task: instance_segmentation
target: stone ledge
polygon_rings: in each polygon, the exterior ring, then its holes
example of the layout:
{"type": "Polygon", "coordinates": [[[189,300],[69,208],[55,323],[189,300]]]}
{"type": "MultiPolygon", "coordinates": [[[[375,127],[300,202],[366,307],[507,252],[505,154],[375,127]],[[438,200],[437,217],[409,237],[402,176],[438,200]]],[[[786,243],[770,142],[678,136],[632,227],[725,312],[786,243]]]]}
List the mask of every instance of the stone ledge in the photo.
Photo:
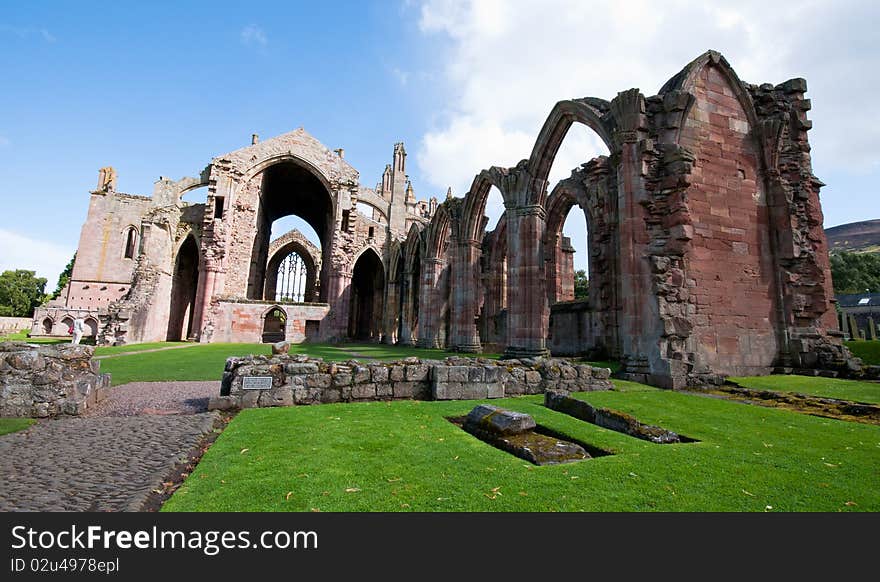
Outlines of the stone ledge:
{"type": "Polygon", "coordinates": [[[360,361],[330,362],[302,355],[276,354],[228,358],[226,363],[220,393],[210,400],[209,409],[225,410],[245,408],[319,404],[332,402],[381,401],[398,399],[451,400],[493,399],[525,394],[539,394],[551,389],[574,391],[611,390],[610,370],[558,359],[544,358],[498,361],[482,358],[450,357],[440,361],[411,357],[396,361],[364,363],[360,361]],[[265,378],[265,388],[253,389],[243,387],[245,377],[265,378]]]}

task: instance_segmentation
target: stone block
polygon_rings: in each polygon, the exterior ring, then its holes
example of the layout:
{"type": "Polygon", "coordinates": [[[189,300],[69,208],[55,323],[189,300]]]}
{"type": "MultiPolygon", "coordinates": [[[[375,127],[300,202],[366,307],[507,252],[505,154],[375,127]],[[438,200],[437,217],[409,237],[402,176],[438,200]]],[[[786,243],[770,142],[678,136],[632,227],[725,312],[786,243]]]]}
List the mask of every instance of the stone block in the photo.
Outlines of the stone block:
{"type": "Polygon", "coordinates": [[[505,395],[510,396],[516,396],[523,395],[527,393],[527,384],[523,381],[512,379],[502,384],[504,391],[505,395]]]}
{"type": "Polygon", "coordinates": [[[352,398],[357,400],[368,399],[375,399],[377,394],[376,384],[370,383],[364,383],[360,384],[355,384],[352,388],[352,398]]]}
{"type": "Polygon", "coordinates": [[[608,380],[611,375],[611,370],[608,368],[594,367],[592,370],[592,377],[596,379],[603,380],[608,380]]]}
{"type": "Polygon", "coordinates": [[[469,371],[468,367],[464,366],[451,366],[449,369],[449,382],[459,382],[457,383],[466,382],[469,380],[469,371]]]}
{"type": "Polygon", "coordinates": [[[371,376],[369,368],[363,366],[355,365],[352,371],[353,383],[356,384],[366,383],[370,382],[371,376]]]}
{"type": "Polygon", "coordinates": [[[484,372],[482,367],[471,366],[473,367],[469,367],[468,374],[468,382],[474,383],[479,382],[480,383],[484,381],[484,372]]]}
{"type": "Polygon", "coordinates": [[[372,382],[376,383],[383,382],[388,382],[390,376],[388,367],[383,365],[378,365],[376,366],[370,366],[372,382]]]}
{"type": "Polygon", "coordinates": [[[415,383],[411,382],[392,382],[392,391],[393,397],[402,399],[413,398],[414,394],[414,387],[415,383]]]}
{"type": "Polygon", "coordinates": [[[317,404],[321,402],[322,395],[323,391],[321,389],[304,387],[296,387],[292,389],[293,400],[296,405],[308,405],[317,404]]]}
{"type": "Polygon", "coordinates": [[[260,407],[292,406],[294,402],[293,393],[292,394],[293,389],[288,385],[265,391],[260,394],[258,402],[260,407]]]}
{"type": "Polygon", "coordinates": [[[309,388],[317,388],[322,389],[330,387],[332,382],[332,375],[325,373],[317,373],[315,374],[311,374],[305,377],[305,385],[309,388]]]}
{"type": "Polygon", "coordinates": [[[486,397],[492,399],[505,397],[505,392],[503,384],[499,382],[493,382],[489,383],[486,383],[486,397]]]}
{"type": "Polygon", "coordinates": [[[376,394],[378,398],[388,398],[393,396],[393,392],[392,383],[387,381],[382,382],[376,382],[376,394]]]}
{"type": "Polygon", "coordinates": [[[491,365],[487,365],[483,367],[484,371],[484,378],[487,383],[493,383],[501,381],[501,372],[502,368],[499,366],[491,365]]]}
{"type": "Polygon", "coordinates": [[[289,363],[284,366],[285,372],[289,375],[295,375],[314,374],[319,372],[318,366],[313,363],[289,363]]]}
{"type": "Polygon", "coordinates": [[[433,367],[433,380],[437,382],[449,382],[449,366],[441,365],[437,365],[433,367]]]}
{"type": "Polygon", "coordinates": [[[429,380],[428,379],[429,366],[425,364],[410,364],[406,366],[405,377],[406,381],[414,381],[416,382],[429,380]]]}
{"type": "Polygon", "coordinates": [[[537,371],[529,370],[525,372],[524,379],[527,384],[532,385],[541,383],[542,378],[541,374],[537,371]]]}
{"type": "Polygon", "coordinates": [[[405,367],[400,365],[392,365],[390,371],[390,380],[393,382],[400,382],[405,380],[405,367]]]}
{"type": "Polygon", "coordinates": [[[337,387],[333,387],[326,389],[322,390],[321,397],[321,403],[332,403],[339,402],[342,398],[341,389],[337,387]]]}
{"type": "Polygon", "coordinates": [[[347,370],[337,370],[335,374],[332,375],[332,381],[331,385],[334,387],[350,386],[353,382],[353,378],[351,372],[347,370]]]}
{"type": "Polygon", "coordinates": [[[209,411],[218,410],[224,411],[229,410],[234,410],[239,408],[239,400],[237,397],[229,396],[212,395],[209,399],[208,408],[209,411]]]}
{"type": "Polygon", "coordinates": [[[538,425],[530,415],[520,412],[507,410],[491,405],[480,405],[472,409],[466,418],[465,423],[499,435],[515,435],[533,430],[538,425]]]}
{"type": "Polygon", "coordinates": [[[255,390],[249,390],[242,393],[240,397],[240,405],[242,409],[251,408],[255,408],[259,406],[259,397],[261,391],[255,390]]]}

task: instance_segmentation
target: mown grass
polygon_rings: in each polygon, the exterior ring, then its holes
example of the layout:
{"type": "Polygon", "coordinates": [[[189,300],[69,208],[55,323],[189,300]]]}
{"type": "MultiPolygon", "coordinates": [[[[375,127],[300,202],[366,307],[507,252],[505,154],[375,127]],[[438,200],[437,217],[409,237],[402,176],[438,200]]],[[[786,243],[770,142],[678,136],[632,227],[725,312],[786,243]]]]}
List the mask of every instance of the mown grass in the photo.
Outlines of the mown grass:
{"type": "Polygon", "coordinates": [[[840,399],[866,403],[880,403],[880,383],[874,382],[867,382],[829,378],[792,375],[770,375],[753,377],[731,377],[729,380],[747,388],[762,390],[792,392],[814,396],[840,399]]]}
{"type": "Polygon", "coordinates": [[[540,397],[520,397],[491,402],[534,415],[538,423],[616,454],[564,465],[537,467],[483,443],[449,422],[446,417],[466,414],[476,403],[472,401],[440,402],[399,401],[248,410],[241,412],[228,426],[175,495],[165,504],[163,511],[805,511],[880,511],[880,480],[876,477],[880,454],[880,428],[645,387],[631,383],[617,385],[626,391],[577,394],[594,405],[622,410],[640,419],[700,440],[689,444],[657,445],[589,424],[543,407],[540,397]]]}
{"type": "Polygon", "coordinates": [[[182,381],[221,380],[226,358],[233,356],[244,356],[252,354],[269,354],[271,350],[270,346],[265,344],[230,344],[216,343],[196,345],[188,348],[142,353],[100,360],[100,372],[111,372],[111,385],[118,385],[136,381],[182,381]]]}
{"type": "MultiPolygon", "coordinates": [[[[115,350],[119,348],[99,348],[98,356],[116,353],[129,353],[120,357],[101,359],[101,372],[110,372],[113,386],[135,381],[181,381],[220,380],[226,359],[232,356],[243,356],[251,354],[271,354],[271,346],[267,344],[195,344],[186,348],[137,353],[139,345],[149,349],[180,345],[180,343],[164,342],[148,344],[139,344],[119,347],[132,349],[109,352],[103,350],[115,350]]],[[[411,356],[438,359],[455,354],[441,350],[432,350],[375,344],[293,344],[290,348],[290,354],[304,354],[330,361],[343,361],[352,359],[369,360],[393,360],[411,356]]],[[[484,355],[484,357],[499,357],[496,355],[484,355]]]]}
{"type": "Polygon", "coordinates": [[[36,422],[34,419],[24,418],[0,418],[0,435],[3,435],[23,430],[27,428],[36,422]]]}
{"type": "Polygon", "coordinates": [[[0,342],[7,341],[24,341],[30,343],[48,344],[71,343],[71,338],[31,338],[28,336],[29,332],[27,329],[12,333],[0,336],[0,342]]]}
{"type": "Polygon", "coordinates": [[[152,343],[129,344],[117,346],[99,346],[95,348],[95,356],[101,356],[114,355],[124,353],[132,353],[141,351],[175,347],[188,345],[192,346],[199,345],[186,342],[150,342],[152,343]]]}
{"type": "Polygon", "coordinates": [[[865,364],[870,365],[880,365],[880,340],[869,340],[865,341],[851,341],[845,342],[846,347],[857,357],[862,359],[865,364]]]}

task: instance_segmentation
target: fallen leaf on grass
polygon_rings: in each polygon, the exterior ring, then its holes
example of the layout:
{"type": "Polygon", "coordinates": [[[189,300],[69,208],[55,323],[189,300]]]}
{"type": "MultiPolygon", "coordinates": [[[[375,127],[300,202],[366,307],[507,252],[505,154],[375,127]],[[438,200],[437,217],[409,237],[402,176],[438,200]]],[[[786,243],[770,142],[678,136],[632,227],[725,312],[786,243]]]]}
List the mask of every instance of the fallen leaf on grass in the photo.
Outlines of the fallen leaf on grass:
{"type": "Polygon", "coordinates": [[[402,480],[402,478],[398,477],[394,477],[396,478],[390,478],[386,480],[390,483],[392,483],[397,482],[402,480]]]}
{"type": "Polygon", "coordinates": [[[240,452],[240,454],[243,454],[249,451],[251,449],[247,448],[243,448],[240,452]]]}
{"type": "Polygon", "coordinates": [[[451,498],[442,497],[438,497],[437,500],[438,501],[443,501],[451,499],[451,498]]]}
{"type": "Polygon", "coordinates": [[[753,493],[749,492],[744,489],[740,490],[745,494],[749,496],[756,496],[753,493]]]}
{"type": "Polygon", "coordinates": [[[345,489],[345,492],[350,493],[351,493],[362,491],[358,488],[354,487],[350,487],[345,489]]]}
{"type": "Polygon", "coordinates": [[[838,464],[834,464],[826,462],[823,464],[829,467],[834,468],[835,468],[839,466],[838,464]]]}
{"type": "Polygon", "coordinates": [[[527,496],[528,494],[528,493],[524,491],[520,491],[519,494],[521,496],[527,496]]]}
{"type": "Polygon", "coordinates": [[[852,501],[848,501],[843,505],[848,506],[857,506],[858,504],[856,502],[852,501]]]}
{"type": "Polygon", "coordinates": [[[502,495],[502,493],[500,492],[501,486],[491,489],[491,494],[489,493],[484,493],[484,497],[485,496],[490,499],[494,499],[497,497],[502,495]]]}
{"type": "Polygon", "coordinates": [[[320,512],[321,510],[317,508],[311,508],[311,512],[320,512]]]}

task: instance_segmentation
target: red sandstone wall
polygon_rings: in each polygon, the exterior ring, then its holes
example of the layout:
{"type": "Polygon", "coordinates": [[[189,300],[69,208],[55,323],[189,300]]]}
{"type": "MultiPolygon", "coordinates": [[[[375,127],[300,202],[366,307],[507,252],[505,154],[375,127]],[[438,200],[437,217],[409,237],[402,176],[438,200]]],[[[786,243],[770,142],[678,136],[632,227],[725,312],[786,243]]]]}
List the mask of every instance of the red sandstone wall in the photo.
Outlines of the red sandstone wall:
{"type": "Polygon", "coordinates": [[[68,307],[82,309],[104,308],[124,295],[128,291],[137,257],[137,251],[132,259],[124,257],[127,231],[129,226],[134,226],[140,231],[141,219],[151,206],[151,199],[114,193],[92,194],[86,220],[82,228],[76,260],[66,301],[68,307]]]}
{"type": "MultiPolygon", "coordinates": [[[[240,303],[221,301],[214,307],[214,319],[216,325],[211,342],[237,342],[258,343],[262,342],[263,322],[263,316],[274,304],[262,302],[258,303],[240,303]]],[[[321,321],[326,315],[329,309],[328,305],[280,305],[288,315],[285,330],[285,340],[294,343],[299,343],[305,340],[306,320],[321,321]]]]}
{"type": "Polygon", "coordinates": [[[682,131],[681,144],[693,152],[696,158],[687,195],[694,230],[693,247],[687,258],[687,276],[693,279],[692,295],[696,300],[695,328],[693,334],[698,362],[709,364],[715,372],[733,374],[744,373],[772,365],[777,352],[774,324],[775,313],[772,257],[769,239],[766,194],[758,177],[758,151],[745,112],[725,78],[711,65],[700,71],[694,90],[697,100],[682,131]]]}

